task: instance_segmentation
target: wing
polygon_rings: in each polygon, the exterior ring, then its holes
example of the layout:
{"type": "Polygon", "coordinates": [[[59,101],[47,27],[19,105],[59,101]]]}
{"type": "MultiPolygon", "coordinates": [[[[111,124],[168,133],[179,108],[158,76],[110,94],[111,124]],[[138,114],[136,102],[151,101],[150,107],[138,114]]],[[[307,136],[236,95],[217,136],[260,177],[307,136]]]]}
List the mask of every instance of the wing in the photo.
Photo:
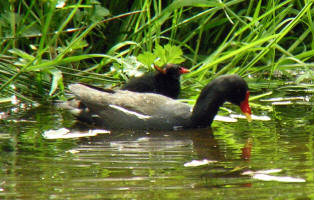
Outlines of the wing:
{"type": "Polygon", "coordinates": [[[70,89],[75,96],[91,110],[89,111],[99,116],[107,126],[118,126],[122,127],[137,126],[141,126],[150,128],[150,126],[177,126],[184,125],[191,115],[190,107],[188,105],[161,95],[150,93],[139,93],[135,92],[118,90],[113,93],[102,91],[79,84],[74,84],[69,86],[70,89]]]}

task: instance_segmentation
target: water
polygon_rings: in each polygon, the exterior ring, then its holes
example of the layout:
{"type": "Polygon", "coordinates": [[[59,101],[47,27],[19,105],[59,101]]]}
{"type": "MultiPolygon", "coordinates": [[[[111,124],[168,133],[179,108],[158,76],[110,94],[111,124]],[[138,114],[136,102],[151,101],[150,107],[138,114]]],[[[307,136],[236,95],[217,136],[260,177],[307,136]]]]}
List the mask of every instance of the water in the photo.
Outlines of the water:
{"type": "Polygon", "coordinates": [[[70,139],[62,139],[50,140],[43,138],[43,133],[48,130],[72,126],[73,120],[68,116],[50,107],[42,107],[26,112],[19,112],[13,116],[14,121],[2,121],[0,128],[0,144],[1,150],[0,167],[0,199],[238,199],[314,199],[314,184],[313,105],[310,101],[299,99],[290,104],[278,105],[268,101],[261,104],[273,110],[255,108],[254,113],[261,115],[267,115],[271,117],[271,121],[260,121],[256,120],[250,123],[242,119],[235,123],[214,122],[212,128],[170,132],[122,131],[114,131],[109,134],[101,134],[93,137],[70,139]]]}

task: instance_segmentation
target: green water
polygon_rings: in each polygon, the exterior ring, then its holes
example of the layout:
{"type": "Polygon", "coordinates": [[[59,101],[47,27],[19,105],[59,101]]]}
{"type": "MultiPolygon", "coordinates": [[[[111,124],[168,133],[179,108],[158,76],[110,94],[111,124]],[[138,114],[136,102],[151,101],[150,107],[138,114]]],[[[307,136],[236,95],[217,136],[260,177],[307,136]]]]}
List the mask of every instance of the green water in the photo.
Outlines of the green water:
{"type": "Polygon", "coordinates": [[[314,147],[313,143],[314,131],[313,102],[309,98],[294,101],[290,104],[272,106],[273,102],[257,102],[262,106],[270,108],[270,110],[256,106],[253,112],[258,115],[266,115],[270,117],[271,121],[263,121],[255,120],[250,123],[242,119],[235,123],[220,122],[216,121],[212,124],[212,129],[199,129],[183,131],[168,132],[114,131],[110,133],[86,138],[49,140],[42,137],[44,131],[66,127],[71,127],[73,123],[72,118],[50,106],[36,108],[25,112],[21,111],[11,117],[1,121],[0,134],[1,157],[0,162],[0,199],[238,199],[314,199],[314,147]],[[252,176],[242,174],[248,171],[270,170],[277,168],[278,172],[268,174],[264,172],[263,177],[268,176],[275,177],[275,180],[262,180],[252,176]],[[187,167],[193,160],[202,161],[214,161],[204,165],[187,167]]]}

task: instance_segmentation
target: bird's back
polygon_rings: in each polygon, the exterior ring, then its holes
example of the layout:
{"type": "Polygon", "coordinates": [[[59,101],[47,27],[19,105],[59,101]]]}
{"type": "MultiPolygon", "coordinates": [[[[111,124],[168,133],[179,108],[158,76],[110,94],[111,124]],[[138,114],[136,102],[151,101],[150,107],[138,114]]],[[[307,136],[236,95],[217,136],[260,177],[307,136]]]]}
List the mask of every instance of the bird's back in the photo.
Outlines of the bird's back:
{"type": "Polygon", "coordinates": [[[149,92],[156,93],[157,91],[158,85],[156,85],[155,74],[153,73],[149,73],[143,76],[134,78],[129,80],[125,85],[120,88],[123,90],[127,90],[137,92],[149,92]]]}
{"type": "Polygon", "coordinates": [[[97,115],[101,122],[101,126],[110,128],[147,129],[170,130],[175,126],[186,126],[189,122],[191,113],[191,109],[188,105],[158,94],[146,93],[140,93],[120,90],[110,93],[92,88],[79,84],[74,84],[69,86],[72,93],[84,104],[89,108],[90,113],[96,116],[97,115]]]}

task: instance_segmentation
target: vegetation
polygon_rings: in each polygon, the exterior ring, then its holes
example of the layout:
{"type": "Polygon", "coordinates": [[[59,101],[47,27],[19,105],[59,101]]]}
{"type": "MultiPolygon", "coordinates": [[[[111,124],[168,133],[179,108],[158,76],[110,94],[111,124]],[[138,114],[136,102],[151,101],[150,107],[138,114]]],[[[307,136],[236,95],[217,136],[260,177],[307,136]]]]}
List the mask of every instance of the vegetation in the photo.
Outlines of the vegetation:
{"type": "Polygon", "coordinates": [[[177,199],[187,196],[191,198],[209,197],[249,199],[251,194],[256,198],[309,199],[314,196],[312,190],[305,190],[313,187],[313,132],[313,102],[314,34],[314,0],[251,0],[247,1],[241,0],[92,0],[9,0],[1,1],[0,14],[0,133],[1,197],[24,199],[104,198],[161,199],[177,199]],[[43,102],[65,98],[67,84],[74,82],[85,82],[104,87],[120,86],[130,77],[153,69],[151,63],[162,66],[166,62],[181,63],[193,71],[182,76],[182,97],[188,97],[192,103],[200,89],[212,79],[225,73],[236,73],[246,78],[254,97],[250,99],[255,115],[270,116],[272,121],[255,120],[249,124],[244,119],[235,123],[215,122],[212,126],[213,135],[207,135],[207,129],[192,130],[173,136],[164,132],[158,135],[129,131],[89,138],[48,140],[43,137],[44,131],[73,126],[74,120],[70,113],[55,110],[50,104],[34,108],[31,112],[24,112],[28,107],[24,103],[43,102]],[[246,169],[254,171],[280,169],[284,171],[273,175],[281,177],[298,177],[304,179],[306,183],[286,183],[255,180],[240,173],[246,169]],[[273,98],[257,104],[254,99],[267,96],[280,85],[288,81],[298,84],[280,87],[272,97],[283,97],[290,93],[289,98],[273,98]],[[183,167],[184,163],[205,158],[219,162],[194,168],[183,167]],[[244,147],[250,150],[247,158],[243,158],[244,147]],[[306,87],[305,94],[295,91],[306,87]],[[16,106],[4,102],[16,102],[16,106]],[[271,88],[270,92],[260,88],[271,88]]]}
{"type": "Polygon", "coordinates": [[[161,64],[167,62],[179,63],[184,61],[184,65],[189,67],[194,71],[184,76],[183,81],[183,91],[194,92],[205,84],[211,79],[224,73],[236,73],[244,77],[269,78],[279,75],[283,78],[292,78],[298,82],[312,80],[313,76],[314,41],[313,0],[255,1],[231,0],[227,1],[205,0],[179,0],[99,1],[95,0],[79,1],[48,0],[44,1],[19,1],[12,0],[2,2],[0,21],[0,35],[1,39],[0,60],[0,89],[2,101],[14,94],[19,99],[29,102],[63,97],[65,87],[68,82],[81,81],[110,87],[118,85],[124,81],[136,71],[147,71],[151,69],[150,63],[161,64]]]}

